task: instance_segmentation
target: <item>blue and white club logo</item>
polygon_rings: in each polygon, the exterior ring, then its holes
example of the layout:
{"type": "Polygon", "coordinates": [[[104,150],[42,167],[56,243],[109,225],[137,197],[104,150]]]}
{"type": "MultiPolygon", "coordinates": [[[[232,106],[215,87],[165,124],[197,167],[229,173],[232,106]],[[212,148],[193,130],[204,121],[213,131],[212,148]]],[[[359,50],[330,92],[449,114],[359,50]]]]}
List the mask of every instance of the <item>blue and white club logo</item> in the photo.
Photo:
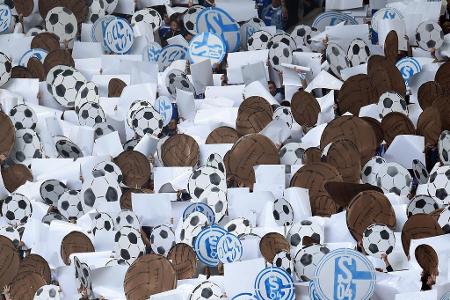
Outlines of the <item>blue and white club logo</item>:
{"type": "Polygon", "coordinates": [[[11,10],[7,5],[3,4],[1,5],[0,6],[0,33],[2,33],[6,32],[10,29],[12,20],[12,14],[11,10]]]}
{"type": "Polygon", "coordinates": [[[188,50],[184,47],[179,45],[169,45],[165,47],[164,47],[159,54],[157,61],[159,67],[159,71],[163,71],[173,62],[177,60],[182,60],[186,59],[188,50]]]}
{"type": "Polygon", "coordinates": [[[409,80],[416,74],[422,71],[422,68],[420,64],[415,58],[410,57],[406,57],[399,60],[396,64],[396,66],[399,70],[404,80],[406,85],[408,85],[409,80]]]}
{"type": "Polygon", "coordinates": [[[327,26],[333,26],[343,22],[347,25],[356,25],[358,24],[356,20],[352,17],[349,15],[343,13],[332,11],[328,11],[330,12],[325,12],[317,16],[312,25],[312,27],[316,28],[319,31],[324,31],[327,26]]]}
{"type": "Polygon", "coordinates": [[[225,234],[227,235],[222,236],[218,242],[217,249],[220,262],[225,263],[231,263],[239,260],[242,256],[243,251],[243,247],[241,242],[238,237],[230,233],[225,234]]]}
{"type": "Polygon", "coordinates": [[[145,46],[144,53],[144,57],[145,57],[147,61],[153,62],[157,62],[159,55],[162,49],[162,48],[159,44],[155,42],[150,42],[146,48],[145,46]]]}
{"type": "MultiPolygon", "coordinates": [[[[193,203],[186,208],[183,213],[183,220],[184,220],[193,212],[199,212],[205,215],[208,219],[208,223],[210,224],[214,224],[215,222],[215,214],[211,207],[210,206],[206,204],[201,202],[196,202],[198,203],[193,203]]],[[[156,102],[158,102],[158,98],[156,102]]]]}
{"type": "Polygon", "coordinates": [[[284,270],[280,268],[273,267],[269,267],[262,270],[258,275],[255,281],[255,289],[256,295],[259,299],[264,300],[290,300],[295,299],[295,290],[293,280],[291,276],[284,270]]]}
{"type": "Polygon", "coordinates": [[[19,65],[24,66],[26,67],[29,60],[32,57],[37,59],[43,63],[48,53],[46,50],[39,48],[35,48],[27,51],[23,54],[19,61],[19,65]]]}
{"type": "Polygon", "coordinates": [[[104,33],[104,43],[109,50],[117,54],[126,54],[131,48],[134,42],[134,33],[132,28],[130,24],[125,20],[121,18],[116,18],[109,22],[106,27],[104,33]]]}
{"type": "Polygon", "coordinates": [[[218,252],[217,248],[219,240],[223,235],[228,234],[226,230],[216,225],[213,225],[204,229],[200,232],[195,240],[194,249],[196,253],[199,260],[205,264],[209,266],[213,267],[217,266],[220,262],[218,258],[218,252]]]}
{"type": "Polygon", "coordinates": [[[257,300],[258,298],[254,295],[251,293],[245,292],[234,296],[231,300],[257,300]]]}
{"type": "Polygon", "coordinates": [[[234,52],[238,50],[240,46],[240,28],[237,22],[225,11],[219,8],[210,8],[206,9],[203,9],[197,17],[196,23],[196,27],[198,32],[206,32],[213,33],[220,37],[225,43],[227,52],[234,52]]]}
{"type": "Polygon", "coordinates": [[[189,55],[191,63],[197,63],[204,60],[209,59],[211,60],[211,64],[221,63],[226,53],[225,45],[222,39],[218,36],[212,33],[204,32],[193,37],[189,45],[189,55]]]}
{"type": "Polygon", "coordinates": [[[317,267],[315,272],[314,283],[316,292],[320,299],[325,300],[366,300],[373,296],[376,277],[374,268],[371,262],[363,255],[355,250],[347,249],[337,249],[324,256],[317,267]]]}
{"type": "Polygon", "coordinates": [[[309,282],[309,295],[311,300],[321,300],[318,295],[316,290],[315,285],[313,280],[312,280],[310,281],[309,282]]]}

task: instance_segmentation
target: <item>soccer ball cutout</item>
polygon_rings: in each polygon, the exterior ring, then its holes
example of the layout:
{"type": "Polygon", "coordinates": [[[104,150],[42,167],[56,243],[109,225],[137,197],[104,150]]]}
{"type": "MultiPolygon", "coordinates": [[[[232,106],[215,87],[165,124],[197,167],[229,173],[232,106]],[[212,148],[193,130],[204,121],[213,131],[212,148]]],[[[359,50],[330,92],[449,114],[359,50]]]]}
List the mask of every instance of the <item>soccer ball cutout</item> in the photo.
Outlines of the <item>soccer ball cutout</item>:
{"type": "Polygon", "coordinates": [[[70,70],[73,72],[77,72],[75,69],[69,66],[63,65],[57,65],[53,67],[48,71],[46,78],[47,89],[50,94],[53,95],[53,83],[56,77],[60,74],[65,71],[70,70]]]}
{"type": "Polygon", "coordinates": [[[162,19],[159,13],[155,10],[151,8],[145,8],[134,13],[131,19],[131,25],[134,26],[138,23],[144,23],[147,25],[151,26],[152,31],[154,31],[158,29],[161,25],[162,21],[162,19]]]}
{"type": "Polygon", "coordinates": [[[110,216],[110,215],[104,212],[99,212],[94,216],[93,223],[93,229],[92,231],[94,235],[98,232],[101,231],[112,231],[114,228],[114,224],[113,220],[110,216]]]}
{"type": "Polygon", "coordinates": [[[436,200],[441,206],[449,204],[450,198],[450,166],[442,166],[432,173],[431,173],[427,184],[427,188],[428,194],[436,200]]]}
{"type": "Polygon", "coordinates": [[[12,66],[11,61],[8,56],[7,57],[4,53],[0,52],[0,87],[4,85],[10,79],[11,75],[12,66]]]}
{"type": "Polygon", "coordinates": [[[192,201],[196,202],[200,200],[204,191],[211,188],[216,187],[222,190],[227,190],[226,179],[224,173],[219,171],[214,168],[205,166],[193,171],[188,181],[188,191],[192,198],[192,201]]]}
{"type": "Polygon", "coordinates": [[[104,1],[102,0],[87,0],[88,8],[88,14],[86,19],[91,23],[95,23],[99,18],[104,17],[106,13],[105,8],[104,1]]]}
{"type": "Polygon", "coordinates": [[[445,165],[450,165],[450,131],[446,130],[445,129],[440,135],[438,142],[438,150],[441,162],[445,165]]]}
{"type": "Polygon", "coordinates": [[[101,207],[106,204],[112,202],[118,202],[122,194],[119,184],[113,179],[109,178],[105,176],[95,177],[90,180],[83,183],[81,192],[83,211],[88,212],[91,208],[101,207]]]}
{"type": "Polygon", "coordinates": [[[14,193],[4,199],[1,209],[2,209],[2,214],[6,219],[7,223],[13,226],[16,226],[27,223],[29,217],[31,217],[32,211],[32,206],[28,198],[21,194],[14,193]]]}
{"type": "Polygon", "coordinates": [[[93,126],[94,130],[94,139],[97,139],[105,135],[112,133],[116,131],[110,124],[106,123],[98,123],[100,124],[96,124],[93,126]]]}
{"type": "Polygon", "coordinates": [[[416,214],[429,214],[436,210],[440,207],[438,203],[431,196],[427,195],[416,195],[410,202],[407,207],[407,216],[409,217],[416,214]]]}
{"type": "Polygon", "coordinates": [[[67,69],[56,76],[52,84],[52,94],[55,100],[61,105],[66,108],[74,108],[76,99],[78,93],[81,89],[86,83],[85,77],[79,72],[75,70],[71,69],[67,69]]]}
{"type": "Polygon", "coordinates": [[[132,264],[137,258],[145,254],[145,246],[141,236],[140,232],[134,228],[129,226],[124,226],[116,233],[114,238],[115,246],[114,246],[116,258],[125,260],[128,264],[132,264]]]}
{"type": "Polygon", "coordinates": [[[288,107],[279,107],[274,111],[273,116],[273,120],[279,120],[286,123],[285,124],[291,129],[294,121],[292,113],[290,108],[288,107]]]}
{"type": "Polygon", "coordinates": [[[195,91],[194,85],[193,85],[189,79],[186,74],[179,70],[175,69],[168,72],[165,79],[165,82],[168,90],[171,95],[176,96],[177,94],[177,89],[185,91],[194,93],[195,91]]]}
{"type": "Polygon", "coordinates": [[[422,162],[417,159],[414,159],[412,164],[413,174],[415,178],[419,184],[426,184],[428,180],[429,174],[426,168],[422,162]]]}
{"type": "Polygon", "coordinates": [[[247,43],[247,47],[249,51],[260,50],[267,49],[268,47],[269,42],[272,38],[271,34],[265,31],[261,30],[254,32],[248,39],[247,43]]]}
{"type": "Polygon", "coordinates": [[[419,24],[416,33],[416,40],[420,48],[427,51],[433,51],[433,49],[437,49],[441,47],[444,41],[444,34],[442,29],[440,25],[435,22],[430,21],[426,21],[419,24]]]}
{"type": "Polygon", "coordinates": [[[293,276],[294,270],[294,263],[289,252],[282,250],[281,251],[277,253],[274,257],[272,262],[272,266],[275,267],[280,268],[286,271],[289,275],[293,276]]]}
{"type": "Polygon", "coordinates": [[[156,137],[161,133],[163,126],[163,121],[161,116],[158,111],[155,110],[153,106],[146,106],[135,112],[133,116],[132,122],[132,126],[134,131],[138,136],[142,137],[146,134],[150,134],[156,137]]]}
{"type": "Polygon", "coordinates": [[[238,237],[245,234],[250,234],[252,229],[249,220],[245,218],[241,217],[242,218],[237,218],[229,221],[224,227],[225,231],[226,230],[230,233],[238,237]]]}
{"type": "Polygon", "coordinates": [[[283,198],[279,198],[281,199],[276,199],[273,204],[273,216],[277,225],[282,226],[287,226],[292,225],[294,218],[293,208],[289,202],[283,198]]]}
{"type": "Polygon", "coordinates": [[[123,177],[121,169],[114,163],[110,161],[103,161],[98,164],[94,167],[92,172],[94,177],[98,177],[105,176],[109,177],[113,180],[117,181],[118,184],[122,183],[123,179],[123,177]]]}
{"type": "Polygon", "coordinates": [[[139,143],[140,139],[136,138],[132,138],[134,139],[131,139],[127,141],[123,144],[123,149],[126,151],[133,150],[138,143],[139,143]]]}
{"type": "Polygon", "coordinates": [[[292,51],[295,51],[297,47],[295,40],[288,34],[286,33],[278,33],[274,35],[269,42],[268,47],[270,49],[274,43],[281,43],[290,47],[292,51]]]}
{"type": "Polygon", "coordinates": [[[279,151],[280,163],[286,165],[301,165],[303,162],[303,158],[305,150],[301,147],[303,147],[301,143],[292,142],[284,145],[279,151]]]}
{"type": "Polygon", "coordinates": [[[216,153],[211,153],[207,159],[206,164],[207,168],[208,167],[214,168],[220,171],[225,174],[225,167],[223,161],[223,159],[221,155],[216,153]]]}
{"type": "Polygon", "coordinates": [[[189,298],[189,300],[214,300],[223,299],[225,296],[224,292],[221,287],[214,283],[209,281],[205,281],[195,287],[191,294],[189,298]]]}
{"type": "Polygon", "coordinates": [[[45,224],[50,225],[51,222],[55,220],[60,221],[68,222],[68,220],[63,216],[59,213],[55,213],[51,212],[52,213],[46,213],[48,214],[44,215],[41,221],[45,224]]]}
{"type": "Polygon", "coordinates": [[[273,42],[269,47],[269,61],[272,67],[277,71],[282,72],[282,68],[281,64],[284,63],[290,64],[291,63],[293,58],[292,53],[293,52],[292,48],[284,43],[278,42],[273,42]]]}
{"type": "Polygon", "coordinates": [[[140,222],[138,218],[134,212],[130,210],[122,210],[118,215],[115,220],[115,230],[120,230],[125,226],[133,227],[135,229],[139,231],[141,227],[140,222]]]}
{"type": "Polygon", "coordinates": [[[201,201],[205,203],[213,209],[215,216],[216,223],[220,222],[224,217],[227,214],[228,204],[226,192],[217,187],[213,187],[206,190],[202,193],[202,197],[201,201]]]}
{"type": "Polygon", "coordinates": [[[80,110],[81,106],[88,102],[92,102],[99,103],[99,94],[97,85],[93,82],[91,81],[87,81],[78,91],[75,100],[75,111],[77,112],[80,110]]]}
{"type": "Polygon", "coordinates": [[[370,56],[370,50],[366,42],[361,39],[356,39],[351,42],[347,52],[347,57],[353,67],[363,64],[367,63],[368,60],[370,56]]]}
{"type": "Polygon", "coordinates": [[[70,10],[65,7],[53,7],[47,14],[45,20],[45,24],[47,31],[51,32],[57,35],[61,42],[65,41],[69,41],[75,38],[78,30],[77,21],[76,16],[70,10]]]}
{"type": "Polygon", "coordinates": [[[66,218],[70,220],[71,219],[77,219],[84,215],[83,207],[81,202],[81,198],[78,191],[74,190],[68,190],[60,196],[58,203],[58,209],[61,214],[66,218]]]}
{"type": "Polygon", "coordinates": [[[332,72],[337,76],[341,78],[340,72],[344,69],[348,68],[350,67],[350,63],[347,58],[346,53],[340,46],[334,43],[329,43],[326,49],[326,59],[332,72]]]}
{"type": "Polygon", "coordinates": [[[0,228],[0,236],[3,236],[9,239],[13,244],[16,248],[18,248],[20,244],[20,235],[17,229],[12,226],[5,226],[0,228]]]}
{"type": "Polygon", "coordinates": [[[310,26],[302,24],[299,25],[297,25],[291,33],[291,37],[293,38],[296,43],[297,46],[306,45],[305,38],[312,33],[312,30],[310,26]]]}
{"type": "Polygon", "coordinates": [[[29,37],[33,37],[42,32],[44,32],[44,30],[38,27],[35,27],[31,28],[27,31],[26,36],[29,37]]]}
{"type": "Polygon", "coordinates": [[[20,104],[15,106],[10,110],[9,115],[12,122],[17,130],[22,129],[30,129],[35,130],[36,126],[38,120],[34,110],[25,104],[20,104]]]}
{"type": "Polygon", "coordinates": [[[112,14],[117,6],[119,1],[120,0],[104,0],[105,10],[107,14],[112,14]]]}
{"type": "Polygon", "coordinates": [[[54,285],[44,285],[37,290],[34,295],[33,300],[59,300],[60,298],[60,289],[58,286],[54,285]]]}
{"type": "Polygon", "coordinates": [[[376,186],[377,184],[376,178],[378,173],[379,173],[382,166],[386,163],[385,159],[380,156],[376,156],[372,158],[364,165],[362,169],[361,176],[362,182],[376,186]]]}
{"type": "Polygon", "coordinates": [[[137,111],[144,107],[151,106],[150,102],[143,100],[137,100],[133,101],[129,108],[129,109],[127,112],[127,123],[131,129],[133,129],[133,125],[132,123],[134,115],[137,111]]]}
{"type": "Polygon", "coordinates": [[[175,235],[172,229],[165,225],[160,225],[155,227],[154,227],[150,235],[150,240],[151,248],[153,252],[160,255],[167,256],[170,250],[175,244],[175,235]]]}
{"type": "Polygon", "coordinates": [[[101,123],[106,122],[106,118],[105,114],[103,110],[99,105],[98,103],[92,102],[87,102],[83,105],[82,105],[78,113],[78,120],[80,125],[82,126],[86,126],[93,127],[97,124],[101,123]]]}
{"type": "Polygon", "coordinates": [[[50,179],[43,182],[40,187],[40,194],[43,200],[47,205],[54,206],[56,207],[58,201],[62,194],[69,190],[67,186],[63,183],[58,180],[54,179],[50,179]]]}
{"type": "Polygon", "coordinates": [[[384,92],[379,98],[378,105],[379,117],[382,118],[384,117],[388,114],[392,112],[398,112],[403,114],[408,115],[408,109],[406,101],[398,94],[394,92],[384,92]]]}
{"type": "Polygon", "coordinates": [[[84,156],[80,148],[74,143],[66,138],[62,138],[58,140],[57,140],[55,144],[55,147],[58,154],[58,158],[71,158],[76,159],[84,156]]]}
{"type": "Polygon", "coordinates": [[[440,225],[443,230],[445,234],[450,233],[450,206],[447,206],[440,214],[438,220],[439,225],[440,225]]]}
{"type": "Polygon", "coordinates": [[[294,259],[294,266],[295,272],[299,280],[305,282],[309,281],[313,279],[316,268],[323,257],[331,251],[325,246],[318,244],[311,244],[313,245],[306,246],[302,248],[295,254],[294,259]]]}
{"type": "Polygon", "coordinates": [[[196,237],[201,231],[204,227],[208,225],[208,219],[203,213],[195,211],[188,215],[186,219],[182,222],[178,237],[178,242],[185,243],[193,247],[194,243],[196,237]]]}
{"type": "Polygon", "coordinates": [[[395,244],[395,236],[393,231],[388,227],[386,225],[372,224],[364,231],[362,241],[365,252],[371,256],[381,258],[383,254],[389,255],[393,251],[395,244]]]}
{"type": "Polygon", "coordinates": [[[196,23],[197,17],[198,15],[204,7],[200,5],[195,5],[191,7],[184,13],[183,18],[183,20],[184,26],[189,33],[193,35],[197,35],[196,23]]]}
{"type": "Polygon", "coordinates": [[[406,195],[410,192],[412,184],[412,178],[408,170],[402,166],[393,162],[382,165],[376,178],[377,182],[377,186],[381,188],[384,193],[394,193],[400,196],[406,195]]]}
{"type": "Polygon", "coordinates": [[[287,233],[287,238],[289,242],[292,247],[298,247],[296,246],[303,247],[303,239],[308,236],[315,243],[319,244],[323,242],[324,232],[321,226],[308,220],[304,220],[298,223],[294,223],[287,233]]]}
{"type": "Polygon", "coordinates": [[[42,146],[39,138],[36,132],[31,129],[21,129],[16,131],[16,136],[15,143],[13,148],[11,157],[15,163],[26,163],[29,159],[36,158],[42,158],[42,146]]]}

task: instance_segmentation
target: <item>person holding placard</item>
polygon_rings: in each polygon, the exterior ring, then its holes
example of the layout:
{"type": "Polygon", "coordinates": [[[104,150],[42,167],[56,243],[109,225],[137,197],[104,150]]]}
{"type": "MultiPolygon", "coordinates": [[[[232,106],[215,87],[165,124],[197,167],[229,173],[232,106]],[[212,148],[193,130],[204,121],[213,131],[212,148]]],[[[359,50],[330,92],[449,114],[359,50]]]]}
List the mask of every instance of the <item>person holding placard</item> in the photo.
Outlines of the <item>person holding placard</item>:
{"type": "Polygon", "coordinates": [[[282,13],[282,9],[281,0],[272,0],[272,4],[268,6],[263,10],[262,17],[263,20],[267,26],[276,26],[276,28],[282,30],[284,27],[284,21],[282,13]]]}

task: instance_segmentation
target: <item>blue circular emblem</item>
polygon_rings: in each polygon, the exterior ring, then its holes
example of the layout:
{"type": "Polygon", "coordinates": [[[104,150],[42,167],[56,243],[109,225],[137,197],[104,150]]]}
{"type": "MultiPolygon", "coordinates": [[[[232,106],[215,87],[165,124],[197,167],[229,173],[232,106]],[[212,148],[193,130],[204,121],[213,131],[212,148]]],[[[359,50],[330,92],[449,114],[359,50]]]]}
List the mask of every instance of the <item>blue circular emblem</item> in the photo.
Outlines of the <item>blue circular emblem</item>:
{"type": "Polygon", "coordinates": [[[320,299],[324,300],[341,299],[353,299],[368,300],[373,295],[376,280],[374,268],[372,264],[363,254],[351,249],[338,249],[329,253],[321,259],[315,271],[314,282],[315,290],[320,299]]]}
{"type": "Polygon", "coordinates": [[[232,299],[231,297],[231,300],[257,300],[258,298],[254,295],[251,293],[246,292],[235,295],[232,299]]]}
{"type": "Polygon", "coordinates": [[[144,49],[144,59],[151,62],[157,62],[159,55],[162,49],[162,48],[158,43],[154,42],[150,42],[144,49]]]}
{"type": "Polygon", "coordinates": [[[309,282],[309,295],[311,300],[322,300],[319,297],[315,288],[314,281],[312,280],[310,281],[309,282]]]}
{"type": "Polygon", "coordinates": [[[191,63],[197,63],[204,60],[209,59],[211,60],[211,64],[221,63],[226,53],[226,47],[223,41],[220,37],[215,34],[207,32],[204,32],[193,37],[189,45],[189,55],[191,63]]]}
{"type": "Polygon", "coordinates": [[[193,203],[186,208],[183,213],[183,220],[185,220],[191,213],[196,211],[201,213],[205,215],[208,219],[209,224],[214,224],[215,222],[215,214],[212,208],[206,204],[201,202],[196,202],[198,203],[193,203]]]}
{"type": "Polygon", "coordinates": [[[0,33],[4,33],[8,31],[9,31],[10,28],[12,23],[13,18],[11,10],[7,5],[3,4],[1,4],[0,7],[0,33]]]}
{"type": "Polygon", "coordinates": [[[125,19],[119,18],[115,18],[108,23],[103,34],[103,40],[108,50],[114,53],[119,54],[125,54],[129,52],[134,42],[134,34],[133,30],[131,26],[125,19]]]}
{"type": "MultiPolygon", "coordinates": [[[[156,100],[154,105],[155,109],[159,112],[162,118],[163,122],[163,126],[167,126],[172,118],[173,114],[173,109],[172,102],[170,98],[166,96],[161,96],[156,99],[156,100]]],[[[190,206],[197,204],[195,203],[190,206]]],[[[213,221],[211,224],[214,223],[213,221]]]]}
{"type": "Polygon", "coordinates": [[[343,22],[347,25],[356,25],[358,24],[356,20],[352,17],[349,15],[342,13],[334,11],[329,11],[321,14],[317,16],[312,25],[312,27],[314,27],[320,31],[324,31],[327,25],[328,26],[333,26],[343,22]]]}
{"type": "Polygon", "coordinates": [[[228,234],[223,235],[218,242],[217,246],[218,256],[220,262],[225,263],[231,263],[237,261],[241,259],[243,251],[243,247],[241,242],[238,237],[230,233],[226,233],[228,234]]]}
{"type": "Polygon", "coordinates": [[[240,28],[237,22],[225,11],[219,8],[208,8],[202,10],[197,17],[196,24],[197,32],[206,32],[213,33],[220,37],[225,43],[227,52],[234,52],[238,50],[240,46],[240,28]]]}
{"type": "Polygon", "coordinates": [[[107,49],[103,42],[103,40],[104,32],[108,23],[113,20],[117,18],[116,17],[111,15],[106,15],[106,16],[98,18],[94,23],[92,27],[91,28],[91,38],[93,42],[102,42],[103,44],[102,46],[106,49],[107,49]]]}
{"type": "Polygon", "coordinates": [[[293,280],[291,276],[284,270],[280,268],[272,267],[267,267],[260,272],[257,277],[255,281],[255,289],[256,295],[259,299],[264,300],[290,300],[295,299],[295,290],[293,280]]]}
{"type": "Polygon", "coordinates": [[[177,60],[183,60],[187,58],[188,51],[185,47],[178,45],[169,45],[165,47],[164,47],[159,54],[157,61],[158,63],[159,69],[160,71],[164,71],[171,63],[177,60]]]}
{"type": "Polygon", "coordinates": [[[43,63],[45,58],[46,57],[48,53],[46,50],[39,48],[35,48],[27,51],[23,54],[19,61],[19,65],[24,66],[26,67],[29,59],[33,57],[34,58],[36,58],[43,63]]]}
{"type": "Polygon", "coordinates": [[[199,260],[205,264],[212,267],[216,267],[220,262],[218,258],[217,248],[218,242],[223,235],[227,234],[226,230],[216,225],[212,225],[203,229],[198,235],[195,240],[194,249],[199,260]]]}
{"type": "Polygon", "coordinates": [[[396,63],[396,66],[399,70],[404,80],[406,85],[408,85],[409,80],[416,74],[422,71],[422,68],[420,64],[415,58],[411,57],[404,57],[396,63]]]}

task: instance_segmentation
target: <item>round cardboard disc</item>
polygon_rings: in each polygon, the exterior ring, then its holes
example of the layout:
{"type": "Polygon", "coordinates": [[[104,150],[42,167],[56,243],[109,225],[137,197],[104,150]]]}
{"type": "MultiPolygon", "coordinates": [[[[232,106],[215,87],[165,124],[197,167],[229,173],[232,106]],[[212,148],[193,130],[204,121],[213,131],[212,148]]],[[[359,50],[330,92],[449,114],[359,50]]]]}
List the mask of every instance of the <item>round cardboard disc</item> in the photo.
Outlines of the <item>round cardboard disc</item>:
{"type": "Polygon", "coordinates": [[[47,261],[41,256],[37,254],[31,254],[27,256],[21,261],[19,269],[19,273],[24,272],[34,272],[39,274],[43,277],[47,284],[51,284],[51,271],[47,261]]]}
{"type": "Polygon", "coordinates": [[[197,262],[196,255],[193,249],[189,245],[182,243],[178,243],[171,248],[169,252],[167,257],[169,261],[170,261],[176,272],[178,280],[189,279],[193,278],[196,273],[197,266],[197,262]]]}
{"type": "Polygon", "coordinates": [[[439,84],[443,89],[448,90],[450,89],[450,62],[446,62],[440,66],[435,75],[435,82],[439,84]]]}
{"type": "Polygon", "coordinates": [[[44,278],[39,274],[35,272],[19,272],[14,278],[10,286],[10,293],[11,299],[33,299],[34,295],[39,288],[47,284],[44,278]]]}
{"type": "Polygon", "coordinates": [[[425,109],[420,115],[418,119],[417,126],[417,133],[425,137],[425,145],[437,145],[439,137],[442,130],[442,125],[439,112],[436,107],[431,106],[425,109]]]}
{"type": "Polygon", "coordinates": [[[272,263],[274,256],[278,253],[283,250],[289,252],[290,248],[289,243],[284,236],[279,233],[274,232],[270,232],[263,236],[260,241],[259,244],[260,251],[262,255],[266,260],[267,262],[272,263]]]}
{"type": "Polygon", "coordinates": [[[398,55],[398,36],[395,30],[391,30],[386,37],[384,47],[384,52],[385,56],[391,63],[395,63],[396,60],[398,55]]]}
{"type": "Polygon", "coordinates": [[[79,24],[83,23],[86,18],[88,11],[87,2],[85,1],[62,0],[61,0],[59,0],[60,4],[59,5],[67,8],[75,14],[78,24],[79,24]]]}
{"type": "Polygon", "coordinates": [[[315,147],[311,147],[307,149],[306,149],[303,156],[304,164],[309,164],[317,162],[321,162],[321,152],[319,148],[315,147]]]}
{"type": "Polygon", "coordinates": [[[431,246],[426,244],[423,244],[418,246],[415,250],[415,256],[418,263],[422,269],[426,272],[430,274],[436,271],[437,271],[438,267],[439,258],[435,250],[431,246]]]}
{"type": "Polygon", "coordinates": [[[356,241],[361,241],[363,233],[370,224],[382,224],[387,226],[394,231],[396,224],[396,216],[393,208],[387,197],[382,193],[370,190],[361,192],[353,198],[348,206],[346,214],[346,221],[348,229],[356,241]]]}
{"type": "Polygon", "coordinates": [[[0,111],[0,162],[8,157],[15,143],[15,129],[13,123],[12,123],[10,118],[4,113],[0,111]]]}
{"type": "Polygon", "coordinates": [[[433,103],[433,106],[437,108],[440,114],[441,121],[443,130],[450,130],[450,96],[438,96],[433,103]]]}
{"type": "Polygon", "coordinates": [[[319,113],[321,112],[320,106],[315,97],[311,94],[304,91],[298,91],[293,95],[291,103],[291,110],[294,118],[296,122],[302,126],[313,127],[317,122],[319,113]]]}
{"type": "Polygon", "coordinates": [[[48,32],[41,32],[34,36],[31,42],[31,49],[38,48],[43,49],[49,52],[60,49],[59,39],[54,33],[48,32]]]}
{"type": "Polygon", "coordinates": [[[0,235],[0,286],[4,287],[5,286],[10,284],[16,275],[19,269],[20,259],[19,254],[16,248],[10,239],[0,235]]]}
{"type": "Polygon", "coordinates": [[[165,141],[161,148],[162,152],[162,159],[164,166],[169,167],[183,167],[194,166],[198,163],[200,151],[199,146],[195,140],[195,139],[188,135],[184,134],[176,134],[165,141]]]}
{"type": "Polygon", "coordinates": [[[6,189],[12,194],[16,189],[24,184],[28,181],[33,182],[33,177],[31,171],[25,165],[21,164],[14,164],[9,167],[2,170],[1,173],[6,189]]]}
{"type": "Polygon", "coordinates": [[[433,81],[428,81],[423,84],[419,87],[417,96],[419,103],[420,107],[424,110],[432,105],[434,101],[437,97],[442,96],[444,93],[440,85],[433,81]]]}
{"type": "Polygon", "coordinates": [[[233,144],[240,138],[240,134],[233,128],[231,127],[223,126],[215,129],[209,134],[206,140],[206,144],[220,144],[224,143],[233,144]]]}
{"type": "Polygon", "coordinates": [[[91,252],[95,252],[94,246],[93,246],[91,241],[84,233],[74,231],[66,235],[63,239],[61,243],[61,247],[60,251],[61,253],[61,257],[66,265],[70,265],[70,260],[69,256],[74,253],[91,252]]]}
{"type": "Polygon", "coordinates": [[[75,67],[75,64],[70,52],[66,50],[58,49],[50,52],[49,52],[44,60],[44,64],[45,74],[49,72],[52,67],[59,65],[63,65],[71,67],[75,67]]]}
{"type": "Polygon", "coordinates": [[[26,67],[20,66],[14,66],[11,70],[11,78],[32,78],[32,75],[26,67]]]}
{"type": "Polygon", "coordinates": [[[244,100],[239,107],[237,116],[236,121],[236,130],[239,134],[243,135],[255,133],[259,133],[263,129],[272,121],[273,117],[273,111],[271,106],[268,101],[261,97],[253,96],[255,97],[250,97],[244,100]]]}
{"type": "Polygon", "coordinates": [[[28,60],[27,67],[28,71],[31,73],[32,77],[33,78],[37,78],[41,82],[45,80],[45,75],[46,75],[44,67],[42,63],[39,59],[33,57],[28,60]]]}
{"type": "Polygon", "coordinates": [[[359,183],[360,179],[361,163],[360,154],[357,148],[353,142],[345,139],[341,139],[334,142],[327,146],[323,154],[322,161],[331,165],[335,167],[342,176],[343,181],[351,183],[359,183]]]}
{"type": "Polygon", "coordinates": [[[403,114],[398,112],[393,112],[388,114],[382,119],[381,126],[383,130],[384,134],[384,138],[388,146],[389,146],[397,135],[415,135],[415,129],[413,124],[409,118],[403,114]]]}
{"type": "Polygon", "coordinates": [[[38,3],[39,13],[44,20],[50,10],[55,7],[60,6],[60,0],[38,0],[38,3]]]}
{"type": "Polygon", "coordinates": [[[372,190],[382,193],[384,192],[376,186],[368,184],[351,183],[345,182],[339,182],[329,181],[325,183],[325,189],[336,203],[341,207],[347,207],[352,199],[361,192],[372,190]]]}
{"type": "Polygon", "coordinates": [[[13,0],[14,6],[18,14],[24,16],[22,17],[26,17],[30,15],[33,11],[34,5],[34,1],[32,0],[13,0]]]}
{"type": "Polygon", "coordinates": [[[369,58],[367,70],[368,70],[368,75],[372,83],[373,88],[375,95],[377,99],[386,91],[395,91],[405,99],[406,93],[406,87],[402,76],[400,72],[395,65],[383,56],[374,55],[369,58]]]}
{"type": "Polygon", "coordinates": [[[120,97],[124,88],[127,86],[125,82],[117,78],[113,78],[109,81],[108,88],[108,97],[120,97]]]}
{"type": "Polygon", "coordinates": [[[384,138],[384,134],[381,125],[381,123],[377,120],[371,117],[367,117],[361,117],[361,119],[362,119],[368,123],[372,128],[375,134],[377,141],[377,145],[379,145],[383,142],[384,138]]]}
{"type": "Polygon", "coordinates": [[[154,254],[148,254],[138,258],[127,270],[124,281],[124,290],[127,299],[147,299],[152,295],[167,291],[175,288],[177,281],[176,272],[168,259],[163,256],[154,254]]]}
{"type": "Polygon", "coordinates": [[[146,184],[150,177],[151,169],[150,164],[146,157],[141,153],[133,150],[129,150],[123,152],[112,161],[121,169],[123,177],[123,183],[129,187],[135,188],[139,188],[146,184]]]}
{"type": "Polygon", "coordinates": [[[373,92],[372,83],[368,75],[364,74],[358,74],[347,79],[343,84],[339,92],[337,102],[339,109],[340,113],[350,112],[354,115],[358,115],[361,107],[374,103],[378,100],[373,92]]]}
{"type": "Polygon", "coordinates": [[[444,232],[441,227],[437,221],[433,216],[425,214],[417,214],[409,217],[403,227],[401,237],[403,249],[406,255],[409,256],[410,245],[411,239],[420,239],[425,238],[432,237],[444,234],[444,232]]]}

